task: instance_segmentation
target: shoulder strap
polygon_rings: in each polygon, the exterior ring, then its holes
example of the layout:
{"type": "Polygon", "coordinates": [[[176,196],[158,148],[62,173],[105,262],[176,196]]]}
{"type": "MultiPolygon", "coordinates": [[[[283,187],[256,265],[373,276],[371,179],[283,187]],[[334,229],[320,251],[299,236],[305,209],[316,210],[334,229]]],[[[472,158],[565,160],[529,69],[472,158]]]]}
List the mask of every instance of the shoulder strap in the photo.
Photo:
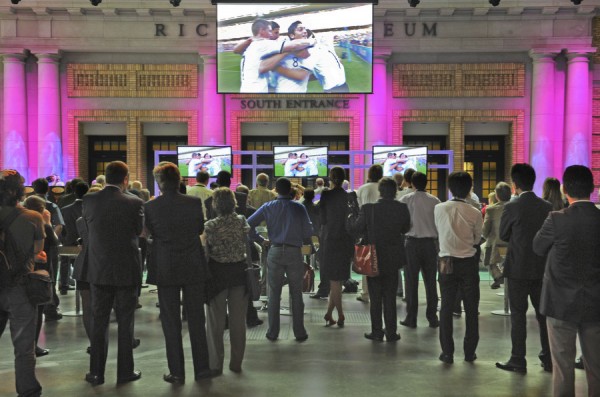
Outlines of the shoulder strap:
{"type": "Polygon", "coordinates": [[[13,211],[3,219],[2,220],[0,226],[2,230],[7,230],[14,221],[22,212],[19,208],[15,207],[13,211]]]}

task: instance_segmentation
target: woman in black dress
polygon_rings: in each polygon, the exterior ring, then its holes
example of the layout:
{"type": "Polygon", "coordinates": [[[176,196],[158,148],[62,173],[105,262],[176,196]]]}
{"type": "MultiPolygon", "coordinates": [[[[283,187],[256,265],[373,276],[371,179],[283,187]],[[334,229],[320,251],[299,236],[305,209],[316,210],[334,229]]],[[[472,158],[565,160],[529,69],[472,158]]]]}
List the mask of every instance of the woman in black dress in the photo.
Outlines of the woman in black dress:
{"type": "Polygon", "coordinates": [[[353,237],[345,230],[345,223],[348,213],[348,193],[341,187],[345,177],[345,170],[340,167],[332,167],[329,175],[331,188],[322,192],[319,204],[321,217],[321,226],[322,232],[320,242],[322,252],[321,261],[321,273],[323,277],[330,280],[330,291],[327,311],[325,316],[326,326],[330,326],[336,324],[332,317],[333,308],[337,308],[338,313],[337,325],[343,328],[345,319],[342,307],[342,283],[350,277],[350,264],[353,253],[353,237]]]}

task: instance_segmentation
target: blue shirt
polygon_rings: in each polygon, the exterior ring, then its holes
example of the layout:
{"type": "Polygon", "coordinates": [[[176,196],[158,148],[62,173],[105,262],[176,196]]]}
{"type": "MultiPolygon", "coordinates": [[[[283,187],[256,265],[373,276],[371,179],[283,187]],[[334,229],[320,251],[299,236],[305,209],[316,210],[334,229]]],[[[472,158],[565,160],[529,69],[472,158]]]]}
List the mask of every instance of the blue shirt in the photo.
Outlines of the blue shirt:
{"type": "Polygon", "coordinates": [[[303,245],[304,240],[310,240],[313,233],[313,228],[306,210],[303,205],[283,196],[278,196],[277,199],[266,203],[259,208],[248,220],[250,227],[250,234],[251,238],[257,241],[265,240],[255,232],[255,227],[260,225],[261,221],[266,221],[268,231],[269,239],[272,244],[285,244],[300,247],[303,245]]]}

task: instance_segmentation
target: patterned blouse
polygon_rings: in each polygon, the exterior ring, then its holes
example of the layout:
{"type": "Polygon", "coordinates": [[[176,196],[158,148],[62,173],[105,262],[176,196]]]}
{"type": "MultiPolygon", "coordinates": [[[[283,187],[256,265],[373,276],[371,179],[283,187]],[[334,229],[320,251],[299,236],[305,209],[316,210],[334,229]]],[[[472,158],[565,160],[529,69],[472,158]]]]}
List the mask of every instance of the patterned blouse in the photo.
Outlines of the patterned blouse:
{"type": "Polygon", "coordinates": [[[205,231],[209,258],[217,262],[224,263],[233,263],[245,260],[248,234],[250,227],[244,216],[234,213],[227,215],[218,217],[210,220],[205,223],[205,231]]]}

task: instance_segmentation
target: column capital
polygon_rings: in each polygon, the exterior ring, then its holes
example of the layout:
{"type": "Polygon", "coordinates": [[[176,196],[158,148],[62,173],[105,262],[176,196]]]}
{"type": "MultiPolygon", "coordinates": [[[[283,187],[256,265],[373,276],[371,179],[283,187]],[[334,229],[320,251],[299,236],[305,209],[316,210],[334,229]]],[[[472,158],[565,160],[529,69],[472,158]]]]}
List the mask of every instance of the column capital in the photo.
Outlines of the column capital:
{"type": "Polygon", "coordinates": [[[217,56],[214,54],[206,54],[200,53],[199,55],[203,62],[203,64],[216,64],[217,60],[217,56]]]}
{"type": "Polygon", "coordinates": [[[597,49],[592,47],[587,48],[581,48],[567,49],[565,55],[568,61],[571,62],[576,60],[581,61],[589,61],[591,57],[595,54],[597,49]]]}
{"type": "Polygon", "coordinates": [[[0,56],[2,59],[4,64],[11,63],[24,63],[27,57],[27,55],[22,53],[6,53],[4,54],[0,54],[0,56]]]}
{"type": "Polygon", "coordinates": [[[59,63],[62,56],[58,53],[42,52],[36,52],[34,53],[33,53],[38,60],[38,63],[59,63]]]}
{"type": "Polygon", "coordinates": [[[561,49],[532,49],[529,51],[529,55],[533,60],[535,62],[553,61],[556,56],[561,53],[561,49]]]}

